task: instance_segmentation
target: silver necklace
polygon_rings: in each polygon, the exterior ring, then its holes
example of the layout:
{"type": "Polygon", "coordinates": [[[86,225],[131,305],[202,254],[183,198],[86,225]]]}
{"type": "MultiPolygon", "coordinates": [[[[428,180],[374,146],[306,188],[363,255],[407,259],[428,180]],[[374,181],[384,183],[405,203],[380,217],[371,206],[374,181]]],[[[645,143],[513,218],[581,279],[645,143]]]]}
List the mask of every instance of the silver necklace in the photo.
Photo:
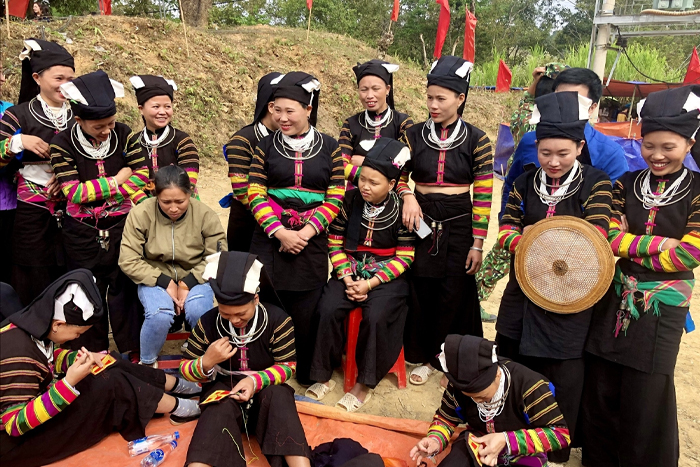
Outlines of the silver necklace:
{"type": "Polygon", "coordinates": [[[502,413],[510,389],[511,381],[509,370],[504,366],[499,366],[502,370],[498,388],[490,402],[478,402],[474,401],[478,409],[480,419],[484,422],[489,422],[502,413]]]}
{"type": "Polygon", "coordinates": [[[426,144],[433,149],[440,151],[447,151],[459,146],[465,141],[468,135],[467,128],[461,118],[458,118],[457,123],[451,135],[443,141],[437,136],[435,128],[435,122],[429,118],[424,125],[424,131],[421,133],[426,144]]]}
{"type": "Polygon", "coordinates": [[[651,174],[651,169],[646,169],[638,174],[635,183],[635,195],[642,203],[645,210],[671,205],[683,199],[689,193],[693,177],[693,173],[684,167],[681,176],[666,190],[662,193],[656,194],[651,188],[650,178],[651,174]],[[688,184],[681,189],[681,183],[689,176],[688,184]],[[638,193],[637,186],[640,186],[641,193],[638,193]],[[641,183],[636,183],[641,179],[641,183]]]}
{"type": "MultiPolygon", "coordinates": [[[[161,145],[170,134],[170,125],[167,125],[163,131],[160,137],[154,140],[150,139],[147,128],[145,126],[142,132],[141,144],[146,147],[150,149],[157,148],[161,147],[161,145]]],[[[173,135],[174,138],[174,132],[173,135]]]]}
{"type": "Polygon", "coordinates": [[[539,168],[534,178],[534,188],[542,203],[551,207],[556,206],[559,202],[572,196],[577,192],[583,181],[582,168],[580,162],[576,161],[572,169],[564,182],[558,186],[556,191],[551,195],[548,188],[553,186],[546,184],[546,174],[542,168],[539,168]],[[574,189],[570,189],[574,181],[578,182],[574,189]]]}
{"type": "Polygon", "coordinates": [[[378,127],[383,128],[389,124],[393,119],[393,114],[392,109],[388,106],[386,113],[381,119],[377,120],[372,119],[369,115],[368,109],[364,111],[364,122],[363,126],[368,130],[377,128],[378,127]]]}
{"type": "Polygon", "coordinates": [[[54,114],[51,108],[39,94],[35,99],[40,105],[44,114],[42,117],[33,107],[31,101],[29,107],[30,112],[35,119],[47,127],[52,128],[60,132],[67,129],[68,123],[73,117],[72,110],[66,101],[63,103],[58,114],[54,114]]]}
{"type": "Polygon", "coordinates": [[[314,157],[320,152],[323,147],[323,140],[322,135],[312,125],[309,131],[304,138],[298,139],[292,138],[285,135],[278,129],[273,136],[273,143],[276,150],[285,158],[297,161],[302,161],[310,159],[314,157]],[[307,149],[299,148],[303,150],[296,149],[302,146],[298,143],[292,143],[293,146],[289,144],[289,141],[295,142],[306,139],[310,137],[311,143],[307,149]],[[295,153],[302,153],[301,157],[297,157],[295,153]],[[292,150],[292,154],[288,153],[292,150]]]}
{"type": "Polygon", "coordinates": [[[224,321],[220,314],[217,317],[217,328],[218,332],[221,337],[228,337],[231,342],[238,347],[243,347],[258,339],[268,326],[268,313],[262,303],[257,303],[255,314],[249,333],[239,334],[234,326],[228,321],[224,325],[224,321]],[[258,327],[258,319],[261,314],[263,319],[258,327]]]}
{"type": "MultiPolygon", "coordinates": [[[[114,130],[111,131],[106,141],[100,142],[99,146],[96,148],[88,141],[79,125],[74,125],[74,131],[70,133],[72,137],[77,137],[78,143],[82,149],[84,155],[89,158],[99,160],[103,160],[110,156],[109,152],[110,148],[111,138],[114,130]]],[[[73,139],[73,144],[78,147],[73,139]]]]}
{"type": "Polygon", "coordinates": [[[383,230],[393,226],[399,216],[399,204],[398,197],[394,191],[390,191],[390,195],[384,203],[380,206],[375,206],[365,201],[364,205],[361,225],[369,230],[383,230]],[[391,209],[388,213],[381,217],[379,217],[385,210],[390,201],[393,201],[391,209]],[[372,225],[366,223],[363,221],[367,221],[372,225]],[[382,227],[377,227],[378,225],[382,227]]]}

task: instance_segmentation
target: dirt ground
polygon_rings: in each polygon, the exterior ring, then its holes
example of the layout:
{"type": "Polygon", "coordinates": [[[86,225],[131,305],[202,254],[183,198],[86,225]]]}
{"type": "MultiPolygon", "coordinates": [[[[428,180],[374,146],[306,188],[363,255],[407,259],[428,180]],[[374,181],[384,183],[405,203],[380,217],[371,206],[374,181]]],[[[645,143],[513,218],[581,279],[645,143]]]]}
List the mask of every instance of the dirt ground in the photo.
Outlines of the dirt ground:
{"type": "MultiPolygon", "coordinates": [[[[680,430],[681,467],[700,467],[700,393],[696,392],[700,384],[700,332],[694,332],[683,337],[676,373],[676,387],[678,402],[678,418],[680,430]]],[[[373,397],[362,410],[364,413],[391,417],[430,420],[440,403],[442,392],[439,382],[440,377],[438,372],[424,386],[414,386],[409,383],[406,389],[398,391],[396,375],[388,375],[376,389],[373,397]]],[[[199,185],[201,199],[215,209],[223,224],[227,226],[228,210],[219,207],[218,200],[228,193],[230,187],[226,179],[226,167],[223,162],[207,160],[202,168],[199,185]]],[[[483,306],[490,313],[497,314],[501,297],[506,284],[506,279],[500,281],[497,288],[489,299],[483,306]]],[[[333,378],[337,383],[336,388],[324,400],[325,404],[332,405],[342,397],[343,376],[341,371],[335,371],[333,378]]],[[[695,288],[691,310],[700,326],[700,287],[695,288]]],[[[485,249],[490,249],[497,235],[497,223],[492,220],[496,218],[494,210],[485,249]]],[[[569,467],[580,467],[580,453],[575,449],[572,459],[565,465],[569,467]]],[[[483,324],[486,338],[495,338],[495,328],[493,324],[483,324]]],[[[295,381],[291,382],[298,394],[303,395],[304,389],[298,386],[295,381]]],[[[494,193],[500,193],[502,184],[497,180],[494,187],[494,193]]]]}

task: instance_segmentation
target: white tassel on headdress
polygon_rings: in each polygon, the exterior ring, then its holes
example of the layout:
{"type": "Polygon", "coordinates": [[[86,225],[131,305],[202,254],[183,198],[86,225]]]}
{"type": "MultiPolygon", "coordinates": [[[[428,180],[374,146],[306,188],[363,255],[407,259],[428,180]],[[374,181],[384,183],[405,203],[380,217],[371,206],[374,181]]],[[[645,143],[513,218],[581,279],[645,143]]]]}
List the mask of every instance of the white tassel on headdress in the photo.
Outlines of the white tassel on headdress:
{"type": "Polygon", "coordinates": [[[75,305],[82,310],[83,317],[83,321],[87,321],[94,313],[94,307],[83,290],[80,285],[76,283],[71,283],[61,295],[54,300],[54,310],[53,319],[60,321],[66,322],[64,306],[72,300],[75,305]]]}

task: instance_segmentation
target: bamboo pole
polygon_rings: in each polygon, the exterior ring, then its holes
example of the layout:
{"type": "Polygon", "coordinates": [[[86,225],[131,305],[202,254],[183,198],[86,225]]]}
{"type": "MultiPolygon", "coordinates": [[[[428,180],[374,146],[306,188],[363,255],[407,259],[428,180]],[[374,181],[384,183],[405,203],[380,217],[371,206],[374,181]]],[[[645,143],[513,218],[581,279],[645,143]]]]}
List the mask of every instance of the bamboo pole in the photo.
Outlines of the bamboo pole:
{"type": "Polygon", "coordinates": [[[310,27],[313,4],[312,4],[310,9],[309,10],[308,18],[307,35],[306,40],[309,41],[310,27]]]}
{"type": "Polygon", "coordinates": [[[188,43],[187,30],[181,0],[178,0],[179,7],[180,11],[180,18],[182,22],[183,26],[186,48],[187,57],[189,58],[190,56],[188,43]]]}
{"type": "Polygon", "coordinates": [[[8,40],[11,39],[10,32],[9,10],[9,0],[5,0],[5,15],[7,32],[7,36],[8,40]]]}

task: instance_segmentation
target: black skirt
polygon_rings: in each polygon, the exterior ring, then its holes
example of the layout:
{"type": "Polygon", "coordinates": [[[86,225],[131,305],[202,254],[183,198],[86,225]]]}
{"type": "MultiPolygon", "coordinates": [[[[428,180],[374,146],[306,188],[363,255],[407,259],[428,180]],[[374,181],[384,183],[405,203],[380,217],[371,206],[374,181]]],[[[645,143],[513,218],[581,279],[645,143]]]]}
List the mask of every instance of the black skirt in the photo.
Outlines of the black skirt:
{"type": "MultiPolygon", "coordinates": [[[[220,402],[202,407],[202,414],[197,424],[188,451],[185,465],[198,462],[219,467],[246,467],[246,462],[243,452],[243,445],[249,441],[243,439],[242,435],[255,436],[262,451],[271,467],[281,467],[285,465],[284,456],[297,456],[310,457],[310,450],[296,408],[293,389],[286,385],[267,387],[254,395],[250,409],[244,409],[242,405],[229,397],[220,402]]],[[[236,383],[235,379],[230,382],[217,381],[205,385],[201,400],[216,390],[230,390],[236,383]]]]}
{"type": "Polygon", "coordinates": [[[148,367],[132,364],[122,359],[120,355],[114,354],[118,363],[96,376],[90,374],[75,386],[81,394],[67,408],[45,423],[19,437],[11,437],[4,430],[0,431],[0,463],[4,467],[28,467],[41,466],[55,462],[88,449],[115,431],[119,432],[126,441],[131,441],[145,436],[145,427],[152,418],[164,393],[165,373],[148,367]]]}
{"type": "Polygon", "coordinates": [[[235,199],[231,200],[227,232],[228,247],[229,251],[241,251],[246,252],[250,251],[250,247],[254,231],[257,223],[250,210],[241,203],[235,199]]]}

